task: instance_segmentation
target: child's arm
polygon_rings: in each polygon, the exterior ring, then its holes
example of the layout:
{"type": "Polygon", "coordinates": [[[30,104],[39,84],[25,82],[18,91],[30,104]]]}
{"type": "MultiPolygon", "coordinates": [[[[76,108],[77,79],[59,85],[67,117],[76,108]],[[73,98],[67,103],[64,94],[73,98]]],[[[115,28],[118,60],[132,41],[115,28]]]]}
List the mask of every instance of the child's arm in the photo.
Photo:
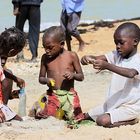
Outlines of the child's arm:
{"type": "Polygon", "coordinates": [[[82,70],[79,60],[79,59],[76,53],[74,52],[72,52],[73,66],[75,70],[74,74],[73,72],[66,72],[64,75],[65,78],[71,80],[69,79],[74,79],[78,81],[83,81],[84,80],[84,76],[82,70]]]}
{"type": "Polygon", "coordinates": [[[43,55],[41,59],[41,63],[39,77],[39,83],[43,84],[47,84],[49,88],[51,86],[53,86],[50,84],[55,84],[55,81],[51,78],[46,78],[46,74],[47,70],[46,65],[45,67],[44,62],[46,61],[45,58],[46,60],[45,55],[43,55]]]}
{"type": "Polygon", "coordinates": [[[95,69],[102,70],[106,69],[118,74],[122,76],[123,76],[130,78],[134,78],[137,74],[138,76],[138,71],[134,69],[126,68],[117,66],[113,64],[111,64],[105,61],[101,60],[95,60],[93,64],[93,66],[95,69]]]}
{"type": "Polygon", "coordinates": [[[99,59],[102,60],[107,61],[107,60],[105,56],[105,55],[96,56],[90,55],[86,55],[81,58],[81,63],[84,65],[93,64],[95,62],[93,61],[99,59]]]}
{"type": "Polygon", "coordinates": [[[5,69],[4,68],[4,73],[7,78],[11,79],[18,84],[16,85],[19,86],[21,89],[21,87],[25,87],[25,81],[22,79],[18,77],[17,77],[5,69]]]}
{"type": "Polygon", "coordinates": [[[40,71],[39,76],[39,83],[43,84],[47,84],[48,82],[46,76],[46,68],[44,64],[45,60],[45,55],[43,55],[41,59],[40,71]]]}

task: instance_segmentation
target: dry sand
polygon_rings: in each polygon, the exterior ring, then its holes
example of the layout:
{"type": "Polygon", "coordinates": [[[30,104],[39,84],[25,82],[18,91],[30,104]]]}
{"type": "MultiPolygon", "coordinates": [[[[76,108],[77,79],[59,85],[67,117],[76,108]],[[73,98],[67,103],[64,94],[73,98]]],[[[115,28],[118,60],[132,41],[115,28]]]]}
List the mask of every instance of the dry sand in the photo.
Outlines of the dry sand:
{"type": "MultiPolygon", "coordinates": [[[[2,124],[0,124],[0,140],[86,140],[84,139],[93,140],[140,140],[140,123],[133,126],[122,126],[118,128],[105,128],[94,125],[96,124],[90,125],[84,125],[77,129],[68,129],[65,122],[56,119],[52,117],[48,118],[49,119],[37,121],[26,117],[26,120],[22,122],[13,121],[2,124]]],[[[104,101],[107,88],[110,82],[111,74],[110,72],[106,71],[97,74],[90,64],[89,66],[82,66],[84,73],[86,79],[82,82],[75,82],[75,88],[79,94],[83,111],[86,112],[91,108],[97,105],[102,103],[104,101]]],[[[26,82],[27,106],[27,114],[34,101],[36,101],[40,95],[46,91],[47,87],[38,83],[38,76],[40,64],[40,58],[44,51],[40,42],[38,63],[31,63],[19,62],[21,63],[8,62],[7,65],[16,75],[23,78],[26,82]]],[[[110,28],[106,27],[104,28],[100,28],[96,31],[92,30],[92,26],[84,27],[78,27],[84,29],[85,28],[90,30],[81,36],[88,44],[83,52],[78,53],[80,58],[86,54],[91,54],[98,55],[103,54],[114,49],[115,47],[113,40],[113,34],[116,28],[120,23],[116,23],[114,28],[110,28]]],[[[10,100],[8,105],[14,110],[18,112],[18,99],[10,100]]],[[[78,43],[73,37],[73,51],[77,52],[78,48],[78,43]]],[[[30,59],[30,52],[27,46],[24,50],[26,58],[30,59]]],[[[140,27],[140,21],[131,21],[137,23],[140,27]]],[[[13,86],[16,88],[16,85],[13,86]]],[[[42,35],[41,33],[40,39],[42,35]]]]}

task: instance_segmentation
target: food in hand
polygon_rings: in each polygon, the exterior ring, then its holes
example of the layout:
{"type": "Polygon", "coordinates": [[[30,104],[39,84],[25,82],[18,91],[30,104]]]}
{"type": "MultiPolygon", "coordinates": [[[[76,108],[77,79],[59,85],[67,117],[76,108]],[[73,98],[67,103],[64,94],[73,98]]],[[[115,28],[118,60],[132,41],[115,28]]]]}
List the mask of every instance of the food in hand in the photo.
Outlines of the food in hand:
{"type": "Polygon", "coordinates": [[[50,84],[52,88],[53,87],[55,86],[55,81],[54,80],[50,80],[50,84]]]}

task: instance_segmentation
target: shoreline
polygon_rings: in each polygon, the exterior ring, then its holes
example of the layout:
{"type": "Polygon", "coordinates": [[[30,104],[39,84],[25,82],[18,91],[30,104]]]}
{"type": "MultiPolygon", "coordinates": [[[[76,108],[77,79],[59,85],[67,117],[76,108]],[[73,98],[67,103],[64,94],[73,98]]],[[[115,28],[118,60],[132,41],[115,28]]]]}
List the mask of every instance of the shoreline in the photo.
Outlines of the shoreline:
{"type": "MultiPolygon", "coordinates": [[[[109,27],[109,28],[113,27],[113,24],[121,22],[132,21],[136,20],[140,20],[140,17],[133,17],[135,18],[121,19],[107,19],[93,20],[80,20],[78,27],[85,27],[95,25],[93,26],[100,27],[109,27]]],[[[40,34],[41,33],[42,33],[48,28],[51,26],[59,26],[60,24],[60,22],[45,22],[41,24],[40,34]]],[[[25,27],[25,31],[27,31],[27,27],[25,27]]]]}

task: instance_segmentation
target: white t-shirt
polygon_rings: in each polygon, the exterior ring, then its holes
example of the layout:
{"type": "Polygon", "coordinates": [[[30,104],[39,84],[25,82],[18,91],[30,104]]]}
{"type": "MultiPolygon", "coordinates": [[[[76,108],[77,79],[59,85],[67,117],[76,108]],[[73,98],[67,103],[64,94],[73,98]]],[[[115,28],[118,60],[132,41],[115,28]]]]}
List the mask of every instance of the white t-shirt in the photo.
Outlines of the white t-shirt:
{"type": "Polygon", "coordinates": [[[108,110],[119,107],[120,105],[125,104],[135,103],[135,101],[140,100],[140,55],[137,53],[131,57],[127,59],[122,58],[118,53],[117,55],[117,51],[114,51],[105,55],[107,59],[108,62],[115,65],[120,67],[136,69],[138,71],[139,75],[138,75],[134,78],[129,78],[119,75],[115,73],[113,73],[111,83],[108,91],[107,98],[106,102],[108,110]]]}
{"type": "Polygon", "coordinates": [[[139,75],[135,76],[135,78],[129,78],[113,73],[111,82],[108,90],[107,97],[104,103],[103,104],[93,108],[88,111],[88,113],[92,119],[96,121],[96,118],[101,115],[107,113],[109,113],[111,118],[111,123],[130,120],[137,118],[140,114],[140,55],[138,54],[136,54],[131,57],[127,59],[121,58],[121,56],[115,51],[112,52],[105,55],[109,63],[113,64],[120,67],[136,69],[138,71],[139,75]]]}

